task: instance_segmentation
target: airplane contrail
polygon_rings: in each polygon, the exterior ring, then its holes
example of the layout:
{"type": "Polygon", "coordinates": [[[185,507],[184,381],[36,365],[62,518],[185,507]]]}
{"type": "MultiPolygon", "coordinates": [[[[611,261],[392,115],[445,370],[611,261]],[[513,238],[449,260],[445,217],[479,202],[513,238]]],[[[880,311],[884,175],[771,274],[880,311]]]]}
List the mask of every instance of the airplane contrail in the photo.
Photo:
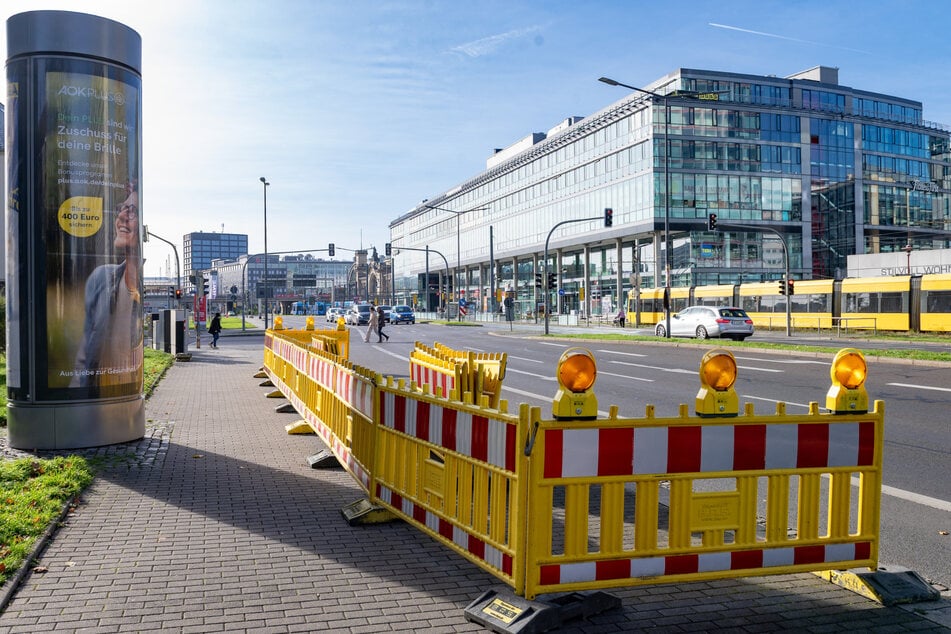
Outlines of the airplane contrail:
{"type": "Polygon", "coordinates": [[[790,41],[809,44],[831,48],[835,48],[865,54],[872,55],[873,53],[868,51],[828,44],[791,37],[733,26],[715,23],[708,23],[711,27],[719,28],[768,37],[790,41]]]}

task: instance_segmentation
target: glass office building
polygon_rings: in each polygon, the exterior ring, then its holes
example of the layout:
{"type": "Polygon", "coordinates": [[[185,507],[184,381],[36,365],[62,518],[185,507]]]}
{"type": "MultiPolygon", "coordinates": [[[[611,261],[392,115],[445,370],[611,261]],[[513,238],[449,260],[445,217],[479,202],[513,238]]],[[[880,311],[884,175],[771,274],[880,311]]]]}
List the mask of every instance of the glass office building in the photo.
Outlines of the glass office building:
{"type": "MultiPolygon", "coordinates": [[[[210,270],[213,259],[233,260],[248,253],[248,234],[238,234],[207,232],[193,232],[183,235],[184,251],[183,255],[185,280],[196,271],[210,270]]],[[[189,289],[194,290],[191,286],[186,284],[189,289]]]]}
{"type": "Polygon", "coordinates": [[[948,127],[925,121],[921,102],[840,86],[837,68],[818,67],[786,78],[689,69],[677,70],[643,88],[654,96],[625,89],[627,96],[589,117],[571,117],[546,133],[534,133],[488,158],[486,170],[415,207],[390,224],[398,288],[415,287],[421,299],[428,247],[431,287],[444,269],[449,269],[449,302],[462,297],[483,310],[491,309],[490,288],[513,291],[522,312],[530,312],[542,302],[534,274],[553,271],[559,283],[551,303],[558,311],[603,312],[614,310],[629,290],[664,286],[667,257],[663,230],[670,226],[670,286],[708,285],[780,279],[784,276],[786,251],[794,279],[845,277],[847,255],[898,251],[910,244],[916,251],[951,247],[951,158],[948,127]],[[604,209],[613,209],[613,227],[604,224],[604,209]],[[716,231],[707,229],[711,213],[716,215],[716,231]],[[548,266],[541,261],[548,240],[548,266]]]}

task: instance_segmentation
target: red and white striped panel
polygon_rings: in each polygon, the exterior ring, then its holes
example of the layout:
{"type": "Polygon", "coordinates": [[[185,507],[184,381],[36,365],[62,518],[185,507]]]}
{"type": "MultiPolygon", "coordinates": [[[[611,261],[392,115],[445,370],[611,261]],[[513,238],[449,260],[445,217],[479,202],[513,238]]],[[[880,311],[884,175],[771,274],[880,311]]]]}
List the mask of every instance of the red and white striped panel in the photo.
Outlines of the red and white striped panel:
{"type": "Polygon", "coordinates": [[[517,444],[517,430],[516,425],[439,405],[399,393],[383,391],[380,400],[380,423],[387,427],[416,438],[514,473],[516,468],[517,444]]]}
{"type": "Polygon", "coordinates": [[[373,410],[373,396],[375,387],[369,379],[360,376],[345,368],[338,366],[337,370],[336,395],[350,407],[357,410],[367,418],[372,420],[374,415],[373,410]]]}
{"type": "Polygon", "coordinates": [[[335,374],[336,364],[320,356],[311,354],[309,356],[307,372],[310,377],[315,379],[318,383],[327,389],[333,389],[333,381],[335,374]]]}
{"type": "Polygon", "coordinates": [[[828,422],[775,424],[670,426],[626,428],[545,430],[545,478],[556,478],[787,469],[873,466],[876,423],[869,421],[845,423],[828,422]]]}
{"type": "Polygon", "coordinates": [[[438,516],[425,508],[405,498],[377,482],[376,497],[385,504],[407,518],[407,520],[424,526],[441,537],[454,544],[475,558],[510,577],[513,573],[513,557],[503,552],[476,536],[468,533],[463,529],[438,516]]]}
{"type": "Polygon", "coordinates": [[[443,397],[447,399],[455,388],[455,375],[447,372],[441,372],[428,366],[411,362],[411,380],[415,381],[418,385],[429,385],[431,394],[436,394],[436,387],[441,388],[443,397]]]}
{"type": "Polygon", "coordinates": [[[638,578],[651,578],[714,572],[737,571],[795,566],[811,566],[815,569],[826,569],[816,566],[838,564],[848,567],[867,562],[871,556],[871,543],[866,541],[861,542],[787,547],[697,554],[685,554],[669,556],[544,565],[540,567],[540,585],[552,585],[638,578]]]}

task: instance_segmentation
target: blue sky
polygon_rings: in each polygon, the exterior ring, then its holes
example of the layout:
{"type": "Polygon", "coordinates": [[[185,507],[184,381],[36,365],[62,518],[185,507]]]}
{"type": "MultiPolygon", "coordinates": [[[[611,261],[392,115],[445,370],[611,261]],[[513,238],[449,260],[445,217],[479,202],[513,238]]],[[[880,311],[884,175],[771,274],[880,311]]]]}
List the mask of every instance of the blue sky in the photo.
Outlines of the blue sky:
{"type": "MultiPolygon", "coordinates": [[[[328,241],[345,248],[383,247],[391,221],[422,201],[448,189],[481,171],[493,149],[506,146],[532,132],[546,131],[570,115],[586,116],[626,96],[626,91],[596,82],[600,75],[642,86],[680,67],[784,76],[819,65],[838,67],[840,84],[923,101],[926,119],[951,126],[951,76],[946,32],[951,4],[942,1],[790,2],[481,1],[169,0],[155,1],[6,0],[0,10],[2,17],[34,9],[64,9],[101,15],[129,25],[143,36],[143,219],[151,231],[180,245],[183,233],[202,230],[248,233],[251,252],[263,251],[262,175],[272,183],[268,190],[268,249],[272,251],[325,248],[328,241]]],[[[165,274],[171,253],[167,246],[154,240],[146,246],[146,276],[165,274]]]]}

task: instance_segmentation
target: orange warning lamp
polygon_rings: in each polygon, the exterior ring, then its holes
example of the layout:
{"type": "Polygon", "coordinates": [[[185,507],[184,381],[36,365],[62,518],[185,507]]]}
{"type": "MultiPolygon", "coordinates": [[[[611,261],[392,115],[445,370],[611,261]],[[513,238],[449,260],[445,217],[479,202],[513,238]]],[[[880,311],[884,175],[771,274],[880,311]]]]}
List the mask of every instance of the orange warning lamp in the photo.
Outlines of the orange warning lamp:
{"type": "Polygon", "coordinates": [[[284,329],[282,316],[274,316],[273,321],[273,330],[282,330],[284,329]]]}
{"type": "Polygon", "coordinates": [[[597,367],[593,354],[589,350],[582,348],[569,348],[562,355],[558,363],[556,375],[560,387],[553,400],[553,415],[556,420],[593,420],[597,418],[597,398],[592,389],[596,379],[597,367]]]}
{"type": "Polygon", "coordinates": [[[306,319],[305,326],[305,330],[314,330],[315,326],[314,316],[308,316],[306,319]]]}
{"type": "Polygon", "coordinates": [[[701,361],[699,372],[701,387],[697,395],[695,404],[696,414],[701,417],[723,417],[738,416],[739,409],[738,398],[733,386],[737,377],[737,366],[733,354],[724,349],[715,349],[706,353],[701,361]]]}
{"type": "Polygon", "coordinates": [[[868,396],[864,386],[867,375],[867,365],[863,354],[857,349],[847,348],[839,351],[833,360],[830,372],[832,384],[826,396],[826,408],[834,413],[868,413],[868,396]]]}

